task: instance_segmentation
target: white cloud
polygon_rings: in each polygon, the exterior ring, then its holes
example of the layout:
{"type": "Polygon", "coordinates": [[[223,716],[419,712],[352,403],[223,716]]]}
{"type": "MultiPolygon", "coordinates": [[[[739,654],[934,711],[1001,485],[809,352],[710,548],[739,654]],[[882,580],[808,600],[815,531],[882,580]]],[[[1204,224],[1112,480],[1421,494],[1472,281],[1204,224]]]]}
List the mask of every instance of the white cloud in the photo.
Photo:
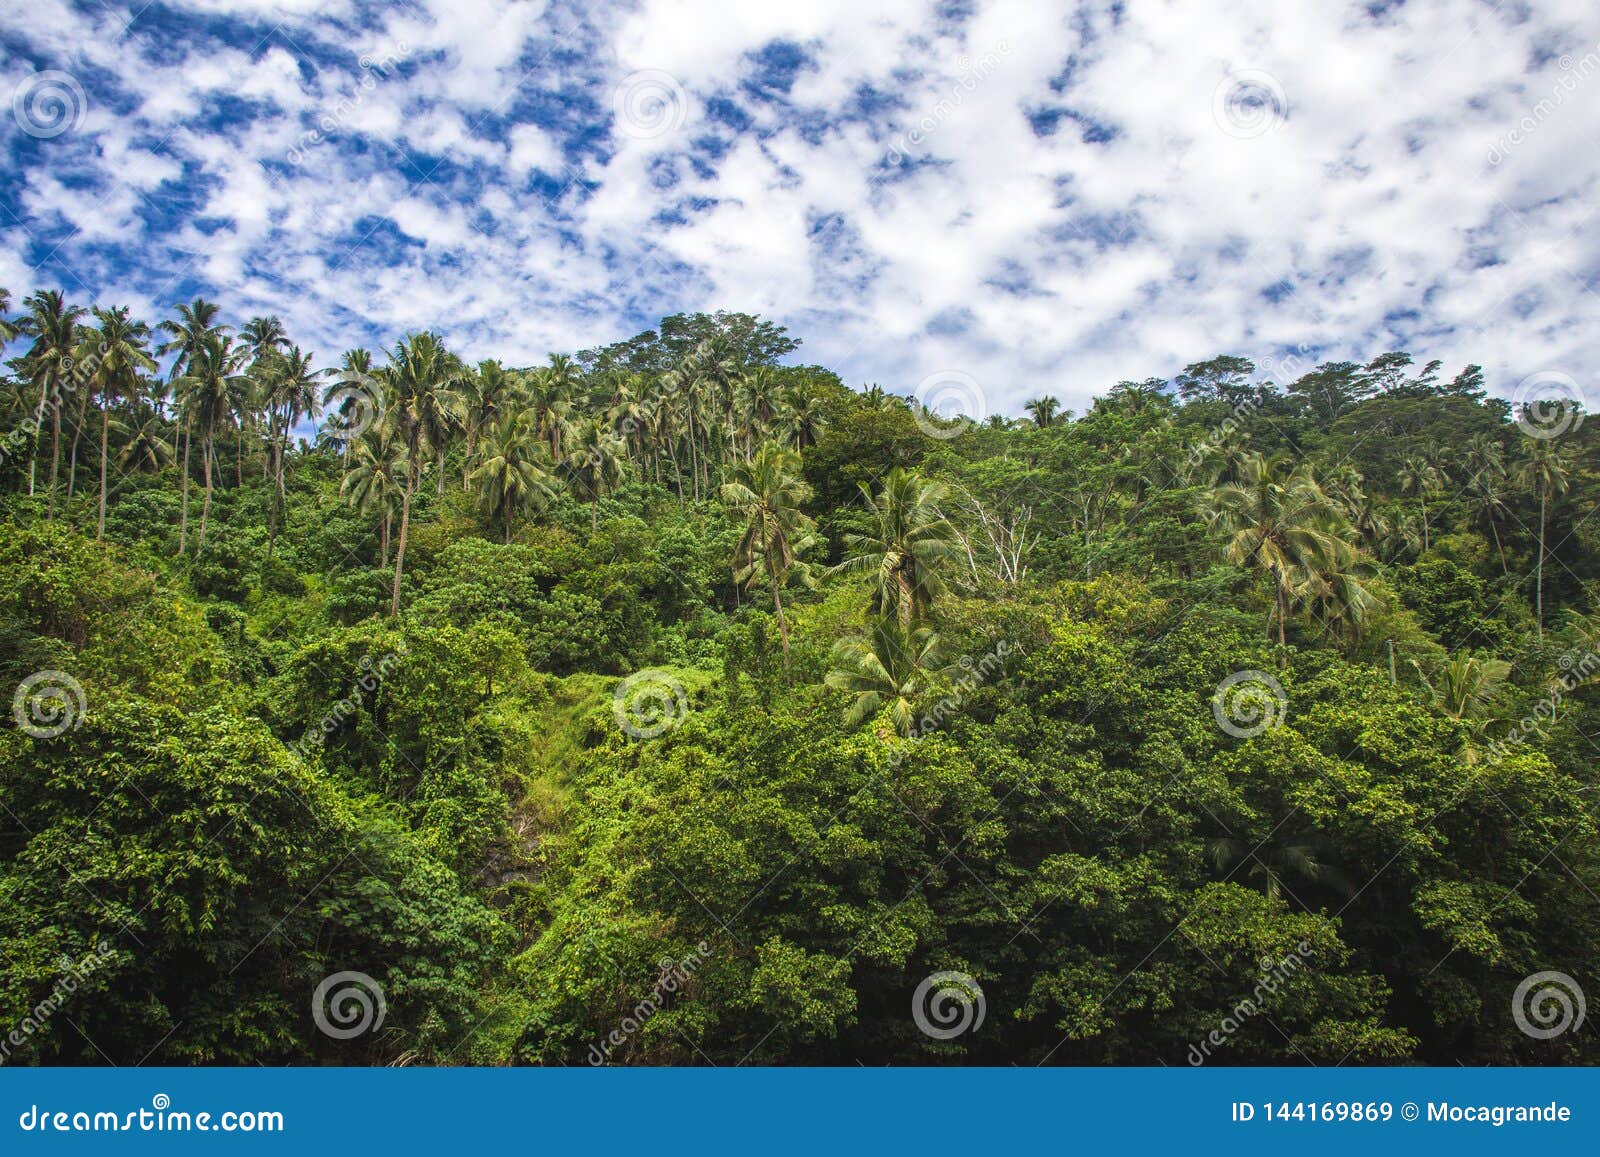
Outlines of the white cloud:
{"type": "Polygon", "coordinates": [[[1593,336],[1600,237],[1589,221],[1600,182],[1600,53],[1589,4],[1568,0],[1502,13],[1462,0],[1415,0],[1375,18],[1361,5],[1238,6],[1144,0],[1069,13],[1027,0],[986,0],[965,20],[938,19],[931,3],[732,5],[711,0],[651,0],[593,11],[512,0],[419,0],[366,18],[356,5],[305,0],[184,0],[194,44],[55,0],[0,14],[0,36],[28,51],[0,64],[8,92],[39,67],[79,76],[90,107],[80,130],[38,143],[0,126],[0,146],[16,152],[21,223],[0,222],[0,275],[17,295],[49,280],[161,309],[175,274],[194,275],[233,312],[277,311],[328,361],[349,344],[435,327],[468,354],[523,362],[630,334],[643,307],[751,309],[794,324],[806,357],[901,391],[938,368],[974,373],[1001,409],[1048,390],[1076,408],[1118,379],[1162,375],[1220,351],[1266,357],[1283,345],[1316,344],[1330,357],[1365,357],[1412,338],[1416,356],[1483,363],[1502,392],[1531,371],[1559,368],[1599,388],[1600,338],[1593,336]],[[681,126],[654,136],[612,130],[614,88],[637,70],[661,70],[682,86],[681,126]],[[785,101],[753,96],[757,54],[780,40],[806,55],[785,101]],[[1218,90],[1260,73],[1284,107],[1235,106],[1235,117],[1265,116],[1260,136],[1218,112],[1218,90]],[[913,163],[885,168],[892,149],[913,163]]]}

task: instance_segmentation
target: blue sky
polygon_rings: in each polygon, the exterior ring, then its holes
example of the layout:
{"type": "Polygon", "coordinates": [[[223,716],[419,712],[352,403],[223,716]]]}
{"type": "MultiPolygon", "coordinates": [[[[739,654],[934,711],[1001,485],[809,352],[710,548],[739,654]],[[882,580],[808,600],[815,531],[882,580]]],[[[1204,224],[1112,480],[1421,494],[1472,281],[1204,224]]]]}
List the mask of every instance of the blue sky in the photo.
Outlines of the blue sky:
{"type": "Polygon", "coordinates": [[[521,364],[631,335],[670,311],[722,308],[761,312],[805,339],[798,357],[906,393],[930,375],[970,375],[995,411],[1048,391],[1077,408],[1118,380],[1162,376],[1220,352],[1246,354],[1281,381],[1322,360],[1405,348],[1454,370],[1478,361],[1499,394],[1533,373],[1567,373],[1587,391],[1599,389],[1600,13],[1591,0],[1229,4],[822,0],[803,4],[671,2],[578,5],[500,0],[166,0],[12,0],[0,9],[0,152],[0,283],[15,295],[54,285],[81,301],[129,303],[152,320],[196,293],[219,299],[233,320],[276,312],[325,365],[351,345],[385,346],[410,329],[435,328],[463,354],[521,364]]]}

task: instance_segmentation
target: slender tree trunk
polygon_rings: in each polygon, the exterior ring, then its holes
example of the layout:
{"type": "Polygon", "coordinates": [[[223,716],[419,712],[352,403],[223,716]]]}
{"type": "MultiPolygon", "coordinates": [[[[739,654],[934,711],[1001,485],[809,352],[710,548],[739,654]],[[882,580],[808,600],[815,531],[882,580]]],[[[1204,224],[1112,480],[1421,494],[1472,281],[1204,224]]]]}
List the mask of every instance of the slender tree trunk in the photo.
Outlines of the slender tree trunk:
{"type": "Polygon", "coordinates": [[[417,451],[413,441],[411,460],[412,464],[408,469],[406,484],[403,491],[400,532],[397,544],[391,603],[391,616],[397,616],[399,611],[400,597],[404,560],[407,545],[412,492],[416,484],[416,457],[417,451]]]}
{"type": "Polygon", "coordinates": [[[790,665],[789,628],[782,605],[777,575],[772,568],[771,560],[769,556],[769,577],[771,584],[775,615],[780,634],[780,642],[782,651],[786,683],[791,682],[790,665]]]}
{"type": "Polygon", "coordinates": [[[212,436],[208,433],[202,441],[202,457],[204,494],[199,533],[197,541],[196,559],[202,553],[207,530],[209,509],[212,492],[212,468],[214,457],[212,436]]]}
{"type": "Polygon", "coordinates": [[[1424,552],[1426,553],[1430,548],[1430,544],[1429,523],[1425,498],[1418,496],[1421,506],[1423,535],[1424,539],[1424,552]]]}
{"type": "Polygon", "coordinates": [[[182,464],[180,534],[180,554],[185,554],[190,482],[190,456],[192,445],[191,423],[186,416],[182,433],[184,446],[182,464]]]}
{"type": "Polygon", "coordinates": [[[1536,570],[1536,615],[1537,637],[1542,640],[1543,613],[1542,608],[1542,579],[1545,549],[1547,498],[1547,491],[1541,490],[1539,533],[1538,549],[1539,553],[1536,570]]]}
{"type": "Polygon", "coordinates": [[[48,388],[42,383],[40,389],[40,401],[36,410],[34,436],[34,451],[30,459],[29,470],[28,492],[29,498],[35,495],[36,470],[43,438],[43,421],[48,395],[48,388]]]}
{"type": "Polygon", "coordinates": [[[1288,604],[1287,595],[1280,582],[1277,586],[1276,594],[1278,627],[1278,639],[1280,647],[1280,667],[1287,668],[1286,633],[1286,626],[1288,615],[1288,604]]]}
{"type": "Polygon", "coordinates": [[[1509,575],[1509,569],[1505,552],[1502,542],[1498,534],[1497,526],[1491,513],[1487,516],[1502,565],[1503,575],[1509,575]]]}
{"type": "Polygon", "coordinates": [[[390,532],[392,516],[388,509],[384,510],[380,525],[380,566],[387,568],[389,560],[390,532]]]}
{"type": "Polygon", "coordinates": [[[66,496],[69,501],[74,496],[77,467],[77,453],[86,415],[88,400],[88,391],[85,387],[80,396],[80,407],[75,421],[73,437],[70,446],[66,496]]]}
{"type": "Polygon", "coordinates": [[[103,399],[101,414],[99,481],[99,508],[96,540],[103,540],[106,516],[109,421],[109,397],[103,399]]]}
{"type": "Polygon", "coordinates": [[[56,506],[60,456],[61,430],[60,416],[62,407],[59,398],[53,408],[52,417],[52,455],[49,485],[49,499],[47,511],[47,519],[53,520],[56,506]]]}

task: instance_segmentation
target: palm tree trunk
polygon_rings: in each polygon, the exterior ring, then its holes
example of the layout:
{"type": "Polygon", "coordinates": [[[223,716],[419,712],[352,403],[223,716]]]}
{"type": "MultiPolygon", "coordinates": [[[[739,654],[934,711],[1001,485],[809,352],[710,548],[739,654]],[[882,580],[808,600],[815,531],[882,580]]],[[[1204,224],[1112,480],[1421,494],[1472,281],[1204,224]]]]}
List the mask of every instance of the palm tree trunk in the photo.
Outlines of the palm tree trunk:
{"type": "Polygon", "coordinates": [[[391,616],[397,616],[399,611],[400,593],[405,553],[408,539],[409,519],[412,493],[416,482],[416,450],[413,446],[412,464],[408,469],[406,485],[403,490],[400,532],[397,544],[391,603],[391,616]]]}
{"type": "Polygon", "coordinates": [[[191,423],[186,416],[182,433],[184,446],[182,471],[180,531],[180,554],[185,554],[190,482],[190,456],[192,445],[191,423]]]}
{"type": "Polygon", "coordinates": [[[196,554],[197,559],[203,549],[206,534],[212,490],[213,440],[209,431],[202,441],[202,457],[204,488],[204,496],[196,554]]]}
{"type": "Polygon", "coordinates": [[[1280,577],[1276,583],[1275,595],[1277,610],[1278,639],[1280,647],[1280,668],[1287,668],[1286,633],[1286,626],[1289,610],[1287,593],[1283,585],[1280,577]]]}
{"type": "Polygon", "coordinates": [[[380,566],[387,568],[389,560],[390,535],[392,516],[389,510],[385,508],[380,525],[380,566]]]}
{"type": "Polygon", "coordinates": [[[34,450],[29,462],[29,473],[28,494],[31,498],[35,493],[36,470],[43,436],[43,418],[49,391],[45,385],[41,383],[39,404],[36,410],[34,426],[34,450]]]}
{"type": "Polygon", "coordinates": [[[1497,526],[1491,512],[1487,516],[1502,565],[1503,575],[1509,575],[1509,569],[1504,548],[1498,533],[1497,526]]]}
{"type": "Polygon", "coordinates": [[[75,487],[77,456],[79,443],[84,423],[88,401],[88,390],[84,389],[80,396],[80,406],[75,424],[69,455],[69,469],[67,479],[67,491],[66,496],[69,500],[75,495],[75,487]]]}
{"type": "Polygon", "coordinates": [[[782,651],[786,683],[791,681],[790,668],[789,627],[784,613],[777,576],[772,567],[772,559],[768,558],[768,570],[772,591],[776,619],[780,634],[780,642],[782,651]]]}
{"type": "Polygon", "coordinates": [[[106,514],[109,422],[109,397],[105,397],[101,409],[102,413],[99,473],[99,506],[97,530],[97,540],[103,540],[106,514]]]}
{"type": "Polygon", "coordinates": [[[60,423],[61,407],[59,398],[53,408],[52,417],[52,455],[49,485],[49,499],[47,511],[47,519],[53,519],[55,514],[60,456],[61,428],[60,423]]]}
{"type": "Polygon", "coordinates": [[[1542,489],[1540,507],[1539,539],[1538,548],[1539,552],[1536,570],[1536,617],[1537,637],[1542,640],[1543,615],[1542,610],[1542,577],[1545,554],[1547,491],[1542,489]]]}
{"type": "Polygon", "coordinates": [[[1425,497],[1419,496],[1419,501],[1421,505],[1422,523],[1424,542],[1424,552],[1426,553],[1430,548],[1429,524],[1425,497]]]}

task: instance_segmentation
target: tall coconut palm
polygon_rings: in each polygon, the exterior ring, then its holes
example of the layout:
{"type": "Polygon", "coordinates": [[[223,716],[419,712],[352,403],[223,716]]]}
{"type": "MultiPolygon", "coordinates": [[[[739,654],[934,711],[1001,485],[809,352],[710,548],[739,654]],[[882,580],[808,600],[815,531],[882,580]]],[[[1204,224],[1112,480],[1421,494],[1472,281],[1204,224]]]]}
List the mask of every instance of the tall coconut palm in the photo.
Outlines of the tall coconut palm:
{"type": "Polygon", "coordinates": [[[929,627],[904,628],[896,617],[872,616],[866,636],[842,640],[834,646],[831,658],[832,668],[825,678],[826,685],[854,696],[844,718],[852,726],[887,704],[897,733],[909,737],[914,725],[917,705],[949,669],[940,663],[940,639],[929,627]]]}
{"type": "Polygon", "coordinates": [[[484,435],[479,462],[469,477],[479,490],[481,508],[489,518],[502,520],[506,544],[512,542],[515,516],[524,511],[540,507],[549,502],[556,492],[556,480],[545,470],[541,460],[543,445],[531,415],[526,411],[507,411],[499,416],[484,435]]]}
{"type": "Polygon", "coordinates": [[[566,355],[554,354],[549,356],[549,365],[539,371],[533,384],[532,399],[541,429],[549,445],[551,462],[560,464],[563,457],[563,441],[569,430],[569,416],[573,410],[574,396],[577,386],[577,368],[566,355]]]}
{"type": "MultiPolygon", "coordinates": [[[[1262,572],[1271,579],[1276,607],[1270,623],[1276,621],[1279,645],[1286,646],[1286,630],[1292,606],[1310,575],[1336,575],[1350,569],[1359,553],[1343,536],[1345,527],[1336,503],[1321,489],[1310,469],[1302,464],[1285,473],[1285,461],[1254,456],[1244,464],[1245,480],[1215,487],[1204,512],[1208,522],[1225,536],[1224,556],[1235,565],[1262,572]]],[[[1286,651],[1279,660],[1287,664],[1286,651]]]]}
{"type": "Polygon", "coordinates": [[[485,359],[479,363],[474,372],[463,379],[465,451],[462,479],[462,490],[468,489],[470,475],[477,457],[479,441],[508,409],[519,407],[523,400],[523,382],[521,376],[507,370],[497,359],[485,359]]]}
{"type": "Polygon", "coordinates": [[[1398,478],[1403,493],[1416,493],[1420,506],[1424,553],[1430,549],[1429,522],[1426,503],[1428,495],[1437,491],[1448,481],[1448,476],[1441,467],[1422,456],[1410,456],[1403,460],[1398,478]]]}
{"type": "MultiPolygon", "coordinates": [[[[200,436],[204,495],[196,554],[204,550],[212,494],[216,435],[232,421],[241,392],[248,389],[248,379],[240,372],[247,352],[236,347],[229,336],[221,334],[207,334],[189,361],[188,372],[177,384],[184,422],[200,436]]],[[[184,549],[187,521],[187,492],[186,488],[180,525],[180,552],[184,549]]]]}
{"type": "Polygon", "coordinates": [[[1469,439],[1466,449],[1466,466],[1469,473],[1468,490],[1490,528],[1502,566],[1503,574],[1509,574],[1509,567],[1503,543],[1498,533],[1497,515],[1507,508],[1502,495],[1502,487],[1507,475],[1504,450],[1501,444],[1490,435],[1478,434],[1469,439]]]}
{"type": "Polygon", "coordinates": [[[316,419],[321,413],[321,388],[317,380],[322,374],[312,369],[313,356],[295,345],[268,356],[260,363],[262,374],[262,397],[268,413],[270,467],[274,478],[274,493],[269,515],[268,560],[272,558],[277,530],[286,513],[285,459],[288,442],[296,425],[303,419],[316,419]]]}
{"type": "Polygon", "coordinates": [[[258,316],[249,320],[240,330],[240,339],[250,361],[257,361],[283,349],[288,345],[286,330],[280,319],[275,316],[258,316]]]}
{"type": "Polygon", "coordinates": [[[948,494],[946,486],[926,479],[914,471],[897,468],[890,472],[877,496],[864,483],[859,488],[877,525],[871,532],[846,534],[847,556],[832,573],[871,573],[875,581],[879,614],[896,617],[904,631],[927,620],[933,604],[946,590],[942,575],[949,561],[960,553],[959,539],[941,507],[948,494]]]}
{"type": "Polygon", "coordinates": [[[793,578],[809,584],[810,570],[800,558],[821,543],[812,521],[800,508],[813,494],[800,475],[800,455],[771,442],[764,444],[751,461],[736,468],[732,479],[721,487],[721,499],[745,520],[745,529],[735,547],[732,563],[733,577],[741,586],[752,588],[764,575],[771,590],[786,672],[789,668],[789,628],[780,592],[793,578]]]}
{"type": "Polygon", "coordinates": [[[596,420],[581,425],[569,449],[569,456],[561,465],[590,506],[592,532],[597,532],[597,503],[621,481],[625,456],[624,443],[596,420]]]}
{"type": "Polygon", "coordinates": [[[1565,453],[1553,439],[1532,439],[1516,471],[1518,483],[1537,494],[1539,502],[1538,556],[1536,567],[1536,625],[1538,637],[1543,638],[1543,573],[1546,554],[1546,537],[1548,505],[1552,497],[1566,492],[1569,484],[1570,464],[1565,453]]]}
{"type": "Polygon", "coordinates": [[[155,472],[170,464],[174,458],[174,447],[166,435],[166,421],[157,413],[147,410],[143,419],[127,427],[126,439],[118,455],[118,464],[121,469],[155,472]]]}
{"type": "Polygon", "coordinates": [[[777,424],[778,429],[793,442],[795,448],[803,451],[816,444],[818,438],[827,424],[827,418],[820,401],[817,397],[802,387],[793,387],[785,393],[777,424]]]}
{"type": "Polygon", "coordinates": [[[91,338],[95,346],[95,358],[89,369],[89,383],[99,396],[101,415],[97,539],[103,539],[106,516],[109,436],[111,409],[119,398],[132,397],[138,390],[139,370],[154,371],[157,364],[146,349],[152,330],[144,322],[131,320],[127,306],[109,309],[95,308],[94,315],[99,323],[91,338]]]}
{"type": "MultiPolygon", "coordinates": [[[[54,518],[59,470],[61,439],[61,409],[66,393],[74,387],[79,324],[87,312],[82,306],[67,305],[60,290],[43,290],[25,298],[23,304],[27,311],[16,325],[20,333],[33,339],[22,361],[22,371],[37,390],[38,400],[35,418],[36,442],[41,437],[45,409],[49,407],[52,417],[51,459],[47,518],[54,518]]],[[[29,495],[35,492],[36,452],[29,471],[29,495]]]]}
{"type": "Polygon", "coordinates": [[[405,447],[386,422],[375,423],[352,441],[352,464],[341,480],[340,495],[361,513],[377,512],[379,516],[379,567],[388,567],[392,520],[397,509],[408,469],[405,447]]]}
{"type": "Polygon", "coordinates": [[[1024,404],[1024,409],[1037,427],[1048,427],[1054,424],[1060,408],[1060,401],[1053,396],[1046,395],[1032,399],[1024,404]]]}
{"type": "Polygon", "coordinates": [[[406,450],[408,466],[402,491],[400,533],[397,545],[390,614],[398,615],[412,500],[419,484],[424,456],[441,454],[450,431],[459,420],[462,411],[461,388],[468,370],[457,356],[447,351],[438,337],[426,332],[410,335],[392,349],[384,375],[389,392],[392,419],[406,450]]]}
{"type": "Polygon", "coordinates": [[[381,386],[374,372],[371,352],[359,347],[348,350],[342,355],[340,368],[322,371],[334,380],[325,390],[323,405],[330,420],[320,425],[317,436],[318,444],[336,446],[348,467],[356,441],[363,429],[369,425],[382,407],[381,386]]]}
{"type": "Polygon", "coordinates": [[[169,368],[168,378],[175,381],[187,373],[191,359],[206,335],[223,333],[232,327],[218,323],[220,306],[197,296],[192,303],[174,305],[179,317],[162,321],[158,328],[172,337],[158,346],[156,352],[159,356],[176,355],[169,368]]]}

